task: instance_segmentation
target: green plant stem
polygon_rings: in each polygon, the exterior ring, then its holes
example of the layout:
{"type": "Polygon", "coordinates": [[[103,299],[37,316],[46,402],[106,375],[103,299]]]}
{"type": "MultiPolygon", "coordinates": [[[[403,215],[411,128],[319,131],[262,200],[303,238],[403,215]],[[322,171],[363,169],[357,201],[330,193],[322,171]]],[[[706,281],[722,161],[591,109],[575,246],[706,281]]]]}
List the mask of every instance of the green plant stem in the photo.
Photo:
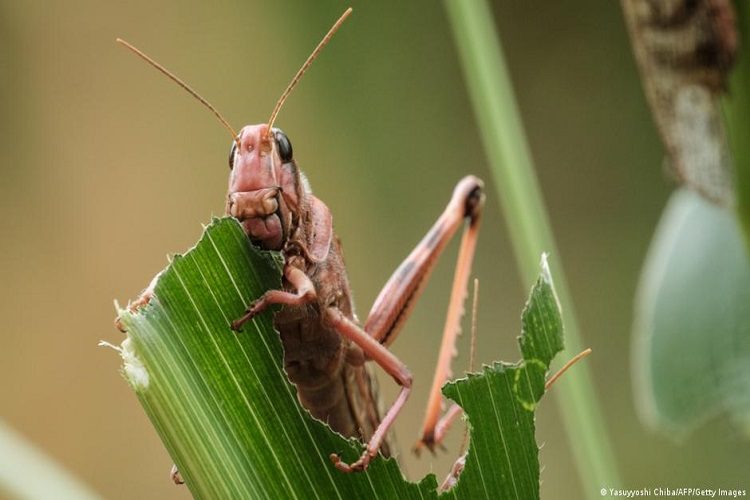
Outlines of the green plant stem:
{"type": "Polygon", "coordinates": [[[742,225],[747,249],[750,251],[750,101],[750,58],[747,52],[748,42],[750,42],[750,10],[745,1],[737,1],[737,22],[740,38],[740,50],[737,63],[730,74],[729,96],[725,99],[724,108],[735,172],[737,203],[737,211],[742,225]]]}
{"type": "MultiPolygon", "coordinates": [[[[494,183],[507,219],[515,255],[525,287],[533,283],[540,254],[550,252],[553,262],[558,259],[558,254],[536,177],[498,35],[493,22],[494,15],[485,0],[464,1],[446,0],[446,6],[485,151],[490,161],[494,183]]],[[[567,374],[555,390],[583,488],[588,499],[600,498],[600,487],[617,487],[620,483],[614,457],[587,365],[583,363],[567,374]]],[[[565,321],[566,350],[562,358],[570,358],[583,349],[572,301],[560,261],[551,266],[565,321]]]]}
{"type": "Polygon", "coordinates": [[[88,487],[39,449],[28,441],[5,423],[0,420],[0,480],[0,493],[4,492],[12,498],[42,499],[43,498],[92,500],[100,498],[98,494],[88,487]]]}

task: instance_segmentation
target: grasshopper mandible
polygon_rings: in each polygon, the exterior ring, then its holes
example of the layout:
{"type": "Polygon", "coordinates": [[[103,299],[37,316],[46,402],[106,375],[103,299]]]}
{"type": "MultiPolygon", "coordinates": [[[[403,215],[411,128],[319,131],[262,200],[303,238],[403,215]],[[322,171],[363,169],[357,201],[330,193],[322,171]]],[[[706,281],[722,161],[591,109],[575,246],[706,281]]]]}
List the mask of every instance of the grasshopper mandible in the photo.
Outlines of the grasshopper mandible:
{"type": "MultiPolygon", "coordinates": [[[[441,387],[448,377],[475,248],[484,198],[482,181],[471,175],[459,181],[447,206],[432,227],[386,283],[362,326],[355,315],[339,240],[334,233],[331,214],[327,206],[312,193],[294,158],[290,139],[273,124],[288,95],[323,47],[351,12],[351,7],[336,22],[294,77],[275,106],[268,122],[244,127],[237,134],[216,109],[170,72],[127,42],[118,40],[185,89],[211,110],[232,134],[232,145],[229,157],[230,170],[226,212],[239,220],[249,239],[261,248],[281,252],[284,259],[282,289],[268,291],[249,305],[244,315],[231,323],[231,329],[240,332],[242,325],[274,304],[281,306],[273,319],[284,346],[284,364],[287,375],[297,388],[299,400],[315,416],[345,436],[355,436],[368,442],[360,458],[352,464],[344,463],[335,452],[330,455],[332,463],[342,472],[363,471],[380,450],[388,455],[387,433],[408,398],[412,385],[410,370],[387,348],[393,343],[422,290],[440,254],[458,230],[464,228],[445,325],[442,345],[422,434],[418,447],[425,446],[432,450],[441,440],[448,422],[458,414],[456,406],[440,420],[441,387]],[[395,401],[382,418],[379,414],[372,384],[364,363],[373,360],[401,386],[395,401]]],[[[143,296],[146,302],[151,292],[147,290],[143,296]]]]}

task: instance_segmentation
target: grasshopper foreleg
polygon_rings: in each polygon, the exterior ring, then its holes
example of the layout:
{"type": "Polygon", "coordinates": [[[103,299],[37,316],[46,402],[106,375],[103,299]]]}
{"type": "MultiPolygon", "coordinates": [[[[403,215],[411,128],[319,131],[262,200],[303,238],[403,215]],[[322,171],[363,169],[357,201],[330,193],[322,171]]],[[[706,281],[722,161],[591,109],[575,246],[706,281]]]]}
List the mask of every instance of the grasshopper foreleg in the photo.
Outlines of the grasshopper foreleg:
{"type": "Polygon", "coordinates": [[[238,319],[233,321],[231,325],[231,329],[239,332],[244,324],[262,312],[270,305],[277,304],[295,306],[307,304],[316,300],[317,296],[313,282],[310,279],[303,271],[291,265],[286,265],[284,269],[284,278],[297,293],[288,292],[283,290],[270,290],[266,292],[259,298],[249,304],[243,316],[238,319]]]}

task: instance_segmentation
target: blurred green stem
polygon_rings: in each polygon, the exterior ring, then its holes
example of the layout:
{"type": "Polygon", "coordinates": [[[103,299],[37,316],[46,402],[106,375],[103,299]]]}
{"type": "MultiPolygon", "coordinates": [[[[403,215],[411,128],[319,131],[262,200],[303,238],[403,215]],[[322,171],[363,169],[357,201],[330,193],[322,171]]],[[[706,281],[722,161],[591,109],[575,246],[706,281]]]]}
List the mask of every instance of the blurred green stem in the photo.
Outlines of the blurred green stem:
{"type": "MultiPolygon", "coordinates": [[[[583,349],[573,305],[563,270],[556,247],[536,177],[498,35],[493,22],[494,16],[485,0],[460,1],[446,0],[445,4],[453,31],[469,92],[485,150],[490,162],[495,186],[506,215],[516,259],[525,285],[532,286],[540,256],[544,252],[549,252],[553,261],[553,277],[562,306],[565,323],[566,350],[563,359],[572,357],[583,349]]],[[[562,414],[581,481],[587,498],[600,498],[600,487],[617,487],[620,483],[613,453],[586,363],[582,363],[566,375],[554,391],[562,414]]]]}
{"type": "Polygon", "coordinates": [[[737,202],[737,210],[744,232],[746,247],[750,252],[750,58],[747,52],[747,48],[750,41],[750,9],[745,1],[737,1],[737,22],[740,36],[738,61],[730,76],[729,96],[724,100],[724,108],[735,170],[737,202]]]}
{"type": "Polygon", "coordinates": [[[97,494],[72,475],[43,452],[29,442],[1,420],[0,423],[0,493],[5,492],[10,498],[29,499],[73,499],[88,500],[101,498],[97,494]]]}

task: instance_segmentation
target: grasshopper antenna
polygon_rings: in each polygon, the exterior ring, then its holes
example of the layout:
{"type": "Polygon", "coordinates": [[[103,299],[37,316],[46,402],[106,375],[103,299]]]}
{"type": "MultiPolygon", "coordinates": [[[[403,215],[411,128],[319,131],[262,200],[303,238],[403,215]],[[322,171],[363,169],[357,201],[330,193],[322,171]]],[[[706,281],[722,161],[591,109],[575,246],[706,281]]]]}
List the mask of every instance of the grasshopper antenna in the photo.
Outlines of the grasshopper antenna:
{"type": "Polygon", "coordinates": [[[270,132],[273,125],[281,108],[292,91],[312,63],[318,56],[321,51],[328,43],[343,23],[352,12],[353,8],[349,7],[334,24],[313,51],[295,75],[286,88],[277,102],[270,116],[267,127],[267,134],[270,132]]]}
{"type": "MultiPolygon", "coordinates": [[[[478,311],[479,289],[479,278],[474,279],[471,325],[470,353],[469,358],[469,372],[474,372],[475,366],[476,347],[477,337],[477,321],[478,311]]],[[[460,456],[464,455],[468,446],[468,426],[465,426],[460,451],[460,456]]]]}
{"type": "Polygon", "coordinates": [[[582,359],[591,354],[592,350],[591,348],[588,348],[578,354],[571,359],[557,372],[546,381],[545,386],[545,390],[547,390],[572,366],[582,359]]]}
{"type": "Polygon", "coordinates": [[[224,127],[229,131],[232,136],[233,141],[238,142],[238,135],[225,118],[221,115],[217,109],[187,84],[159,63],[131,44],[123,39],[117,38],[116,42],[127,48],[185,90],[213,113],[224,127]]]}
{"type": "Polygon", "coordinates": [[[479,278],[474,278],[473,300],[472,305],[471,328],[470,350],[469,365],[469,371],[473,372],[475,368],[476,345],[477,339],[477,320],[478,310],[479,288],[479,278]]]}

